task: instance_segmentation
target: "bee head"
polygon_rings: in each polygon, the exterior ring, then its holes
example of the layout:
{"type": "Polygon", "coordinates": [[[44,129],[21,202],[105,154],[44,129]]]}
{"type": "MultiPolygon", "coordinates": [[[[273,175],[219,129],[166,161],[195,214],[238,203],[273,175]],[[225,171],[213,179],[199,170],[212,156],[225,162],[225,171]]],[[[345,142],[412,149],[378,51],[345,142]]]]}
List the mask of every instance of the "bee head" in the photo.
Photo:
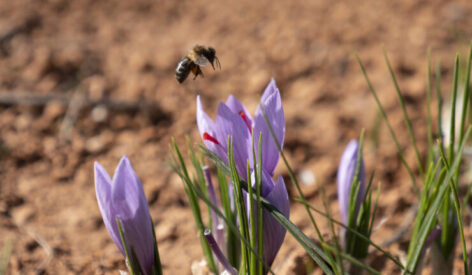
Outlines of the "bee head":
{"type": "Polygon", "coordinates": [[[216,59],[217,66],[221,69],[221,67],[218,58],[216,56],[216,52],[214,48],[210,47],[208,49],[207,55],[206,57],[211,64],[214,70],[215,68],[214,63],[216,59]]]}

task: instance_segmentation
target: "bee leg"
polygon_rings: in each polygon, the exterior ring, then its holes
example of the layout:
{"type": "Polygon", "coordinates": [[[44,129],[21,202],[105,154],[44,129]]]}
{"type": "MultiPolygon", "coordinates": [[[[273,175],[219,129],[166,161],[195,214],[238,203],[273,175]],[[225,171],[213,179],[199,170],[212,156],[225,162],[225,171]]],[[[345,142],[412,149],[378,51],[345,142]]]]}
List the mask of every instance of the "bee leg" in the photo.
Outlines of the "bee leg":
{"type": "Polygon", "coordinates": [[[194,75],[195,75],[193,79],[197,79],[195,78],[199,75],[201,75],[203,79],[204,76],[203,73],[200,68],[199,66],[196,66],[194,71],[194,75]]]}

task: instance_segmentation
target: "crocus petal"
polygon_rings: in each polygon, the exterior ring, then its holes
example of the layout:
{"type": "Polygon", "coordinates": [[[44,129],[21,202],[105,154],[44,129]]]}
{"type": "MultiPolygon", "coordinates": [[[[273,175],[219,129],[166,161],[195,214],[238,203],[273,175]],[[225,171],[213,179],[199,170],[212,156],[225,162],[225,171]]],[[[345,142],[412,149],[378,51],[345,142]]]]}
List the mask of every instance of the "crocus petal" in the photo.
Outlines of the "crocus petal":
{"type": "Polygon", "coordinates": [[[96,190],[100,208],[106,226],[112,238],[124,256],[125,254],[122,246],[116,219],[119,219],[123,229],[123,233],[128,247],[128,251],[133,248],[142,270],[147,275],[151,274],[152,267],[154,263],[154,238],[151,220],[147,203],[142,186],[135,173],[128,159],[125,155],[120,162],[111,181],[108,175],[100,165],[96,163],[95,168],[96,190]],[[102,181],[106,180],[111,183],[106,188],[102,181]]]}
{"type": "Polygon", "coordinates": [[[273,175],[279,159],[280,154],[266,121],[263,110],[264,110],[269,122],[282,149],[284,140],[285,130],[285,122],[284,113],[281,101],[280,93],[273,79],[272,79],[265,91],[256,112],[254,126],[254,131],[256,154],[257,155],[259,136],[262,132],[262,161],[263,169],[273,175]]]}
{"type": "Polygon", "coordinates": [[[233,144],[234,160],[240,176],[245,180],[247,179],[247,161],[250,155],[251,141],[251,136],[243,120],[236,114],[229,109],[224,103],[220,103],[217,113],[216,124],[216,135],[218,140],[223,147],[227,149],[227,144],[228,136],[232,136],[233,144]]]}
{"type": "Polygon", "coordinates": [[[133,169],[127,157],[125,155],[121,160],[119,165],[114,175],[112,189],[114,207],[118,209],[117,216],[120,220],[122,224],[126,242],[130,247],[132,246],[141,265],[142,270],[148,274],[150,274],[154,261],[154,238],[152,225],[147,202],[142,186],[133,169]]]}
{"type": "MultiPolygon", "coordinates": [[[[265,264],[270,267],[274,261],[275,257],[283,242],[287,230],[265,209],[263,211],[263,256],[265,264]]],[[[270,174],[263,170],[262,171],[262,186],[261,195],[279,210],[285,217],[289,218],[289,199],[285,184],[281,176],[278,177],[278,181],[275,183],[270,174]]],[[[250,215],[249,208],[250,210],[249,194],[245,191],[245,197],[248,220],[250,215]]],[[[251,175],[253,190],[255,190],[255,175],[253,171],[251,175]]],[[[257,221],[257,213],[254,213],[257,221]]],[[[256,202],[254,199],[253,201],[254,205],[256,202]]]]}
{"type": "Polygon", "coordinates": [[[102,166],[98,162],[94,162],[94,167],[95,187],[97,199],[100,211],[102,215],[104,223],[112,239],[122,254],[125,255],[124,250],[122,245],[118,228],[115,219],[116,213],[111,205],[112,204],[111,197],[112,195],[111,190],[112,186],[112,182],[108,174],[102,166]]]}
{"type": "Polygon", "coordinates": [[[227,150],[225,145],[227,141],[225,140],[218,140],[217,135],[215,122],[209,117],[203,109],[201,101],[199,96],[197,96],[197,106],[196,111],[197,125],[201,136],[206,147],[211,151],[217,155],[225,162],[227,158],[227,150]]]}
{"type": "Polygon", "coordinates": [[[230,95],[227,100],[225,104],[229,107],[229,109],[240,116],[243,120],[248,128],[249,131],[252,131],[253,124],[253,120],[251,116],[249,111],[245,108],[245,106],[232,95],[230,95]]]}
{"type": "MultiPolygon", "coordinates": [[[[359,145],[357,141],[351,140],[347,146],[342,156],[338,170],[337,181],[338,194],[338,198],[342,221],[346,226],[348,222],[349,202],[352,182],[354,178],[355,174],[359,145]]],[[[359,209],[361,203],[364,196],[365,174],[365,170],[363,160],[361,156],[361,164],[359,174],[359,179],[360,183],[358,195],[356,199],[356,216],[359,209]]]]}
{"type": "Polygon", "coordinates": [[[213,236],[211,232],[211,230],[207,229],[204,231],[204,235],[209,245],[213,252],[213,254],[218,260],[221,264],[227,273],[233,275],[237,275],[238,273],[236,270],[230,263],[219,246],[217,242],[213,236]]]}
{"type": "MultiPolygon", "coordinates": [[[[286,233],[286,229],[267,211],[263,209],[263,255],[265,263],[269,266],[271,266],[276,256],[276,255],[282,244],[286,233]]],[[[283,178],[279,175],[278,179],[273,188],[265,198],[279,210],[285,217],[289,218],[289,200],[287,190],[283,178]]]]}
{"type": "Polygon", "coordinates": [[[201,137],[206,132],[211,133],[209,134],[214,134],[214,123],[211,119],[206,113],[203,109],[203,108],[200,97],[198,94],[197,99],[196,116],[197,120],[197,124],[201,137]]]}

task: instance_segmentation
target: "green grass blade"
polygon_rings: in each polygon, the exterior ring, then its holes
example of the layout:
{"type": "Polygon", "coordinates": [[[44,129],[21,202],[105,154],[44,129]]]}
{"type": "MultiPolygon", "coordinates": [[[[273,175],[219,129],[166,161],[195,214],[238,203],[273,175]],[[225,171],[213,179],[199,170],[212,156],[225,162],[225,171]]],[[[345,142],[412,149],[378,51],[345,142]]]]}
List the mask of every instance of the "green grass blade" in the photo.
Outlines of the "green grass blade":
{"type": "Polygon", "coordinates": [[[201,212],[196,196],[193,184],[190,178],[183,158],[175,139],[172,139],[173,151],[177,156],[178,162],[180,169],[180,174],[187,194],[194,218],[198,231],[202,248],[208,264],[211,271],[216,272],[217,270],[213,257],[211,249],[204,235],[205,227],[201,216],[201,212]]]}
{"type": "MultiPolygon", "coordinates": [[[[246,208],[242,189],[240,185],[240,180],[239,175],[234,160],[233,145],[232,138],[230,135],[228,138],[228,153],[229,167],[231,172],[230,175],[232,180],[233,188],[233,193],[234,203],[236,207],[238,217],[240,232],[245,239],[250,240],[246,208]]],[[[247,246],[242,240],[241,243],[241,258],[242,262],[240,266],[240,273],[242,269],[244,272],[249,271],[250,257],[250,249],[251,245],[247,246]]]]}
{"type": "Polygon", "coordinates": [[[464,132],[465,127],[465,123],[468,111],[468,105],[470,98],[470,86],[469,88],[470,82],[471,63],[472,61],[472,43],[469,47],[469,54],[467,62],[466,78],[465,82],[464,93],[464,97],[461,115],[460,131],[459,138],[459,144],[462,143],[464,132]]]}
{"type": "MultiPolygon", "coordinates": [[[[192,145],[189,137],[187,135],[186,137],[187,147],[189,150],[189,156],[194,168],[197,177],[197,181],[199,184],[200,189],[205,193],[208,194],[208,191],[206,185],[206,181],[203,172],[202,166],[195,153],[192,147],[192,145]]],[[[210,209],[208,207],[208,220],[209,218],[208,224],[211,225],[213,221],[212,222],[212,217],[210,209]]]]}
{"type": "MultiPolygon", "coordinates": [[[[221,170],[222,169],[217,169],[217,173],[218,179],[219,184],[218,185],[220,193],[220,198],[221,198],[224,215],[232,224],[236,224],[236,217],[233,213],[231,206],[231,201],[229,193],[229,189],[226,176],[221,170]]],[[[225,229],[226,233],[227,247],[227,256],[229,261],[232,266],[238,266],[239,262],[239,250],[237,236],[229,226],[226,226],[225,229]]]]}
{"type": "Polygon", "coordinates": [[[401,159],[402,163],[406,168],[412,182],[414,191],[416,192],[418,197],[420,197],[420,192],[416,180],[410,167],[406,161],[403,151],[390,123],[386,114],[385,110],[380,102],[376,92],[371,83],[368,77],[367,73],[363,64],[358,55],[356,53],[356,59],[360,66],[361,70],[368,85],[370,91],[374,98],[388,128],[397,148],[397,151],[401,159]]]}
{"type": "MultiPolygon", "coordinates": [[[[328,223],[334,242],[334,246],[337,252],[338,252],[342,251],[341,247],[339,243],[337,234],[335,233],[334,224],[332,221],[331,217],[329,204],[326,198],[326,195],[324,187],[322,185],[318,185],[318,187],[323,204],[325,211],[326,209],[326,213],[330,218],[329,220],[328,218],[328,223]]],[[[339,268],[339,270],[336,269],[334,270],[336,274],[345,274],[344,267],[342,262],[342,258],[340,257],[340,253],[327,253],[333,263],[335,260],[339,268]],[[334,259],[331,259],[332,258],[331,254],[334,254],[334,259]]]]}
{"type": "MultiPolygon", "coordinates": [[[[462,250],[464,269],[466,275],[468,274],[467,257],[467,252],[465,236],[464,237],[463,221],[462,223],[463,218],[461,214],[462,212],[460,208],[460,204],[457,187],[457,183],[456,183],[453,178],[450,182],[450,184],[451,192],[453,196],[453,203],[457,218],[458,224],[461,240],[462,250]]],[[[441,158],[444,165],[448,170],[450,168],[447,161],[444,151],[441,150],[441,158]]],[[[455,237],[454,235],[454,240],[451,242],[455,242],[455,237]]]]}
{"type": "MultiPolygon", "coordinates": [[[[433,161],[434,155],[434,149],[433,134],[432,125],[431,104],[431,69],[430,52],[428,49],[427,60],[427,79],[426,96],[427,118],[427,125],[428,147],[428,152],[427,165],[433,161]]],[[[442,114],[438,114],[439,116],[442,114]]]]}
{"type": "Polygon", "coordinates": [[[328,219],[331,219],[332,222],[337,225],[349,231],[364,241],[368,242],[370,245],[379,251],[386,257],[389,259],[400,268],[405,271],[405,266],[398,260],[388,252],[383,249],[378,245],[373,242],[367,237],[362,234],[356,230],[348,227],[341,222],[336,220],[332,218],[327,214],[304,202],[299,199],[295,199],[295,203],[296,202],[307,205],[310,209],[322,216],[328,219]]]}
{"type": "MultiPolygon", "coordinates": [[[[250,239],[251,247],[257,247],[257,238],[256,233],[257,235],[256,228],[257,224],[255,214],[256,207],[254,204],[254,200],[250,199],[249,200],[249,204],[250,234],[250,239]]],[[[249,262],[249,270],[250,270],[249,274],[256,274],[257,270],[256,253],[250,253],[249,262]]],[[[249,160],[248,158],[247,163],[247,174],[248,184],[249,188],[248,189],[249,197],[252,198],[254,194],[254,191],[252,187],[251,174],[251,170],[249,160]]],[[[259,219],[262,217],[256,217],[259,219]]]]}
{"type": "Polygon", "coordinates": [[[441,146],[442,148],[444,142],[443,141],[443,131],[442,124],[443,126],[442,119],[442,104],[443,106],[441,91],[441,68],[439,62],[436,66],[435,72],[436,88],[436,93],[438,108],[438,132],[439,138],[441,141],[441,146]]]}
{"type": "MultiPolygon", "coordinates": [[[[363,263],[359,260],[353,257],[348,254],[341,251],[338,251],[334,248],[326,244],[323,244],[324,248],[332,252],[333,253],[338,254],[343,258],[348,261],[363,269],[364,269],[370,273],[368,274],[374,274],[381,275],[381,273],[373,268],[363,263]]],[[[352,273],[355,274],[357,273],[352,273]]]]}
{"type": "MultiPolygon", "coordinates": [[[[416,216],[416,221],[413,228],[413,231],[410,238],[410,243],[408,251],[408,255],[410,254],[413,248],[415,243],[416,237],[422,224],[422,221],[425,213],[429,207],[431,198],[433,197],[431,187],[432,189],[432,183],[437,172],[440,166],[439,160],[434,166],[432,162],[428,169],[424,185],[424,189],[421,195],[419,204],[418,205],[418,210],[416,216]]],[[[440,174],[439,179],[443,178],[440,174]]]]}
{"type": "Polygon", "coordinates": [[[10,257],[12,253],[13,249],[13,243],[11,240],[7,240],[2,249],[0,257],[0,275],[6,274],[6,269],[7,271],[9,260],[10,262],[10,257]]]}
{"type": "Polygon", "coordinates": [[[124,252],[125,252],[125,257],[128,264],[128,269],[130,273],[130,275],[135,275],[136,268],[136,264],[130,256],[129,253],[124,235],[122,226],[120,221],[117,217],[115,221],[116,221],[120,236],[120,237],[124,252]]]}
{"type": "Polygon", "coordinates": [[[411,121],[409,117],[407,112],[405,103],[401,94],[399,86],[392,68],[390,63],[385,49],[383,49],[384,55],[385,60],[392,80],[399,100],[405,121],[406,121],[407,127],[410,137],[414,150],[417,162],[419,173],[421,178],[423,179],[424,174],[423,173],[423,167],[416,140],[411,121]]]}
{"type": "Polygon", "coordinates": [[[457,90],[458,83],[459,67],[459,57],[460,56],[456,55],[454,68],[453,81],[452,95],[451,110],[451,117],[449,133],[449,143],[448,162],[451,163],[454,156],[455,134],[455,123],[456,119],[455,118],[456,112],[457,90]]]}
{"type": "MultiPolygon", "coordinates": [[[[153,275],[162,275],[162,267],[159,254],[158,245],[155,232],[154,226],[153,224],[152,228],[154,239],[154,249],[155,259],[155,263],[153,267],[153,275]]],[[[151,224],[152,224],[152,220],[151,220],[151,224]]],[[[151,219],[151,216],[150,218],[151,219]]]]}
{"type": "MultiPolygon", "coordinates": [[[[443,202],[445,197],[448,196],[449,183],[453,177],[456,169],[460,162],[465,144],[463,141],[457,153],[457,156],[447,173],[446,176],[439,186],[439,189],[431,205],[427,211],[422,222],[422,225],[418,233],[418,237],[415,241],[414,247],[407,257],[407,271],[414,272],[420,258],[424,244],[434,224],[432,223],[436,220],[436,216],[443,202]]],[[[471,127],[469,127],[465,135],[466,139],[469,136],[471,127]]]]}
{"type": "MultiPolygon", "coordinates": [[[[263,143],[262,136],[262,131],[259,136],[258,151],[258,161],[257,166],[255,170],[256,190],[257,214],[259,218],[257,219],[259,229],[257,233],[258,242],[257,246],[259,255],[262,255],[263,251],[263,210],[261,201],[262,183],[262,141],[263,143]]],[[[259,264],[258,269],[258,274],[261,275],[263,274],[263,268],[262,264],[259,264]]],[[[253,147],[253,159],[256,160],[254,146],[253,147]]],[[[253,143],[254,144],[254,140],[253,143]]]]}

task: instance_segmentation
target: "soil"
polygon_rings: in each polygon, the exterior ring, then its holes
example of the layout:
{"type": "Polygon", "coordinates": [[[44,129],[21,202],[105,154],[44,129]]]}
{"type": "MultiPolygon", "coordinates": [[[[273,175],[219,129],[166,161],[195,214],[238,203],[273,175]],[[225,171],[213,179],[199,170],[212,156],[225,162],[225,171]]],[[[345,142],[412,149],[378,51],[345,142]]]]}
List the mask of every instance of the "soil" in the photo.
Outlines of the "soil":
{"type": "MultiPolygon", "coordinates": [[[[444,97],[449,93],[455,52],[465,54],[472,35],[471,1],[422,1],[332,1],[324,0],[302,1],[215,1],[205,0],[183,1],[143,0],[135,1],[51,0],[33,1],[0,1],[0,247],[12,249],[6,274],[117,274],[119,269],[125,270],[124,260],[105,229],[96,201],[93,179],[93,163],[98,160],[111,174],[124,153],[129,157],[143,185],[150,206],[165,274],[191,274],[190,266],[203,258],[192,215],[180,180],[167,164],[168,146],[173,136],[183,148],[186,134],[196,143],[201,143],[195,123],[196,94],[201,94],[206,111],[214,118],[218,103],[232,93],[254,112],[264,88],[272,76],[280,89],[287,122],[285,153],[296,174],[308,179],[314,176],[315,182],[307,181],[302,190],[313,205],[323,210],[321,186],[335,218],[339,217],[336,198],[336,170],[341,154],[350,139],[358,138],[362,128],[366,130],[365,160],[368,174],[375,170],[375,184],[381,183],[379,210],[373,240],[378,243],[388,240],[405,225],[416,201],[411,182],[384,123],[378,123],[379,113],[355,57],[356,51],[364,63],[415,174],[419,172],[400,106],[383,57],[382,46],[387,51],[405,100],[422,156],[426,147],[425,98],[427,53],[429,48],[433,65],[440,61],[442,68],[444,97]],[[222,69],[214,72],[210,67],[203,68],[204,78],[188,79],[181,85],[175,79],[176,64],[196,43],[215,47],[222,69]]],[[[279,274],[305,274],[308,257],[288,234],[272,268],[279,274]]],[[[292,201],[290,219],[308,235],[316,239],[303,207],[292,201]]],[[[378,253],[373,253],[368,262],[384,274],[397,274],[398,269],[378,253]]],[[[404,257],[408,242],[408,232],[397,241],[384,248],[399,258],[404,257]]],[[[292,197],[297,196],[283,164],[276,171],[284,176],[292,197]]],[[[325,235],[331,234],[325,218],[315,215],[325,235]]]]}

